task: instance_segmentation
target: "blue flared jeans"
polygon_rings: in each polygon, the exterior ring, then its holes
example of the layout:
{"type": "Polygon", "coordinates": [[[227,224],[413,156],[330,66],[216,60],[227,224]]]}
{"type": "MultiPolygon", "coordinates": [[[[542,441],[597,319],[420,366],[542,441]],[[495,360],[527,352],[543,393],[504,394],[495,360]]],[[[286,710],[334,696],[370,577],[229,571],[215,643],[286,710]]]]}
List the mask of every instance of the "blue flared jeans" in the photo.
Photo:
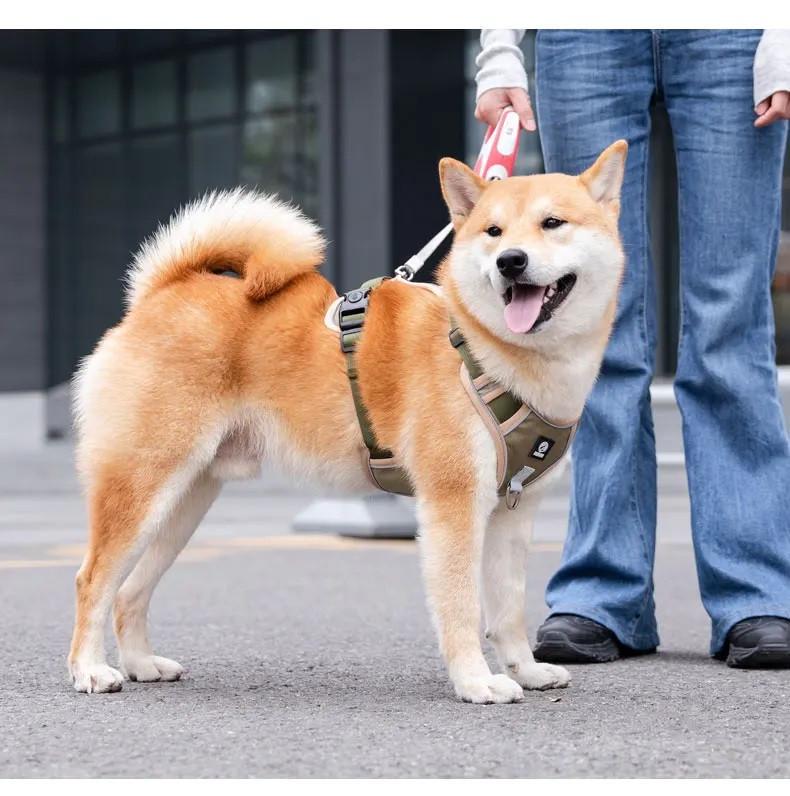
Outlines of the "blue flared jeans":
{"type": "Polygon", "coordinates": [[[683,421],[684,450],[690,496],[693,540],[702,601],[712,621],[711,653],[719,652],[733,623],[755,614],[790,617],[790,450],[777,388],[774,323],[770,293],[780,226],[782,164],[786,144],[787,121],[760,130],[753,127],[752,66],[761,31],[542,31],[536,41],[536,104],[546,170],[579,173],[591,164],[604,148],[618,138],[627,138],[630,147],[622,197],[621,232],[628,261],[614,329],[598,380],[585,409],[573,449],[573,480],[569,528],[560,567],[547,586],[547,600],[551,613],[576,613],[603,623],[629,647],[646,650],[658,644],[652,577],[656,534],[656,455],[649,389],[654,370],[656,339],[656,294],[649,245],[647,213],[650,106],[657,96],[663,97],[671,125],[678,174],[681,326],[674,388],[683,421]]]}

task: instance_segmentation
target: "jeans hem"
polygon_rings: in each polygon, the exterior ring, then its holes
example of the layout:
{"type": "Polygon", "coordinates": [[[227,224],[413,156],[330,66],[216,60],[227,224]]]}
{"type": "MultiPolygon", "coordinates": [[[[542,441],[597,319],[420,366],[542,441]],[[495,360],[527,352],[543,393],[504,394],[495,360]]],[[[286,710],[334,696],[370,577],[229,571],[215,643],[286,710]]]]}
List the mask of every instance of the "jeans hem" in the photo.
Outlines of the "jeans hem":
{"type": "Polygon", "coordinates": [[[620,644],[629,648],[640,651],[650,650],[659,646],[660,640],[657,631],[645,633],[635,633],[624,628],[623,624],[607,613],[585,607],[581,608],[567,606],[553,606],[550,610],[549,617],[559,614],[574,614],[597,622],[613,632],[620,644]]]}
{"type": "Polygon", "coordinates": [[[740,609],[713,623],[712,628],[712,637],[710,647],[710,655],[714,656],[723,651],[728,633],[735,624],[747,618],[761,616],[777,616],[790,621],[790,605],[779,606],[775,604],[758,604],[752,607],[740,609]]]}

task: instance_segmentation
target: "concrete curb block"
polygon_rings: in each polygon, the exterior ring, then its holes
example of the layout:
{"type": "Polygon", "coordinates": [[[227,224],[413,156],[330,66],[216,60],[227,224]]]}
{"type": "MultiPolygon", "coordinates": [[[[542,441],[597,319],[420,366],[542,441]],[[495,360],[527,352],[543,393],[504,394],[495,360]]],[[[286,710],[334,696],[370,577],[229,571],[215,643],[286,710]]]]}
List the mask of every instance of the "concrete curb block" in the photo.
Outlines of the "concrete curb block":
{"type": "Polygon", "coordinates": [[[414,499],[382,493],[360,498],[330,499],[320,499],[310,504],[294,518],[292,525],[293,530],[298,533],[336,533],[342,536],[360,538],[413,539],[418,528],[414,499]]]}

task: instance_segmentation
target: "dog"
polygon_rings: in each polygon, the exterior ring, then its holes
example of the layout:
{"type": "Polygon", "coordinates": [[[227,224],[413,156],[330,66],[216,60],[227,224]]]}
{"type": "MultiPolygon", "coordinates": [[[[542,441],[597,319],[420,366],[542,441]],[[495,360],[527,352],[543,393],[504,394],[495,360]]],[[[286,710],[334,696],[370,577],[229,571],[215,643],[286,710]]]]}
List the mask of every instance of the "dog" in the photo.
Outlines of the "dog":
{"type": "MultiPolygon", "coordinates": [[[[90,528],[88,550],[76,578],[76,617],[68,664],[75,690],[88,693],[117,692],[125,678],[140,682],[179,680],[183,670],[177,662],[154,654],[147,636],[147,612],[154,588],[190,538],[226,480],[255,477],[263,460],[278,464],[294,475],[347,491],[370,490],[364,448],[337,334],[323,322],[337,292],[318,272],[325,246],[319,228],[292,206],[258,193],[240,190],[210,195],[182,210],[140,248],[129,272],[125,318],[103,337],[75,375],[76,458],[87,501],[90,528]],[[107,665],[103,629],[112,611],[121,671],[107,665]]],[[[440,163],[440,183],[455,230],[454,245],[439,269],[440,296],[393,278],[374,290],[356,356],[362,397],[378,442],[400,457],[417,497],[421,559],[427,596],[450,679],[459,699],[474,703],[510,703],[523,699],[523,689],[560,688],[571,681],[567,669],[534,661],[525,626],[525,558],[534,514],[549,475],[527,491],[516,510],[509,511],[497,495],[495,445],[459,379],[459,355],[447,340],[452,316],[484,372],[554,423],[576,422],[595,381],[613,321],[625,259],[618,234],[619,199],[628,144],[617,140],[582,175],[545,174],[485,183],[464,164],[445,157],[440,163]],[[480,629],[482,603],[487,631],[502,673],[492,673],[482,653],[480,629]]]]}

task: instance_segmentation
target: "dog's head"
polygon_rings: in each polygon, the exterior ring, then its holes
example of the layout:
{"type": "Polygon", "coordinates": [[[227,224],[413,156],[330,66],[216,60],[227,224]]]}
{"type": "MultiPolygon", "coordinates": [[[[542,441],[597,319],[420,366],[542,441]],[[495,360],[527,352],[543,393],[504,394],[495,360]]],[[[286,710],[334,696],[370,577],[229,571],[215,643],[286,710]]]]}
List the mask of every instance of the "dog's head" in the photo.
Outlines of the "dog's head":
{"type": "Polygon", "coordinates": [[[494,335],[510,343],[530,347],[598,331],[615,299],[624,263],[617,227],[627,145],[622,139],[609,146],[589,169],[577,177],[559,174],[518,177],[486,183],[464,164],[446,157],[440,163],[441,187],[455,227],[455,241],[445,271],[464,307],[494,335]]]}

